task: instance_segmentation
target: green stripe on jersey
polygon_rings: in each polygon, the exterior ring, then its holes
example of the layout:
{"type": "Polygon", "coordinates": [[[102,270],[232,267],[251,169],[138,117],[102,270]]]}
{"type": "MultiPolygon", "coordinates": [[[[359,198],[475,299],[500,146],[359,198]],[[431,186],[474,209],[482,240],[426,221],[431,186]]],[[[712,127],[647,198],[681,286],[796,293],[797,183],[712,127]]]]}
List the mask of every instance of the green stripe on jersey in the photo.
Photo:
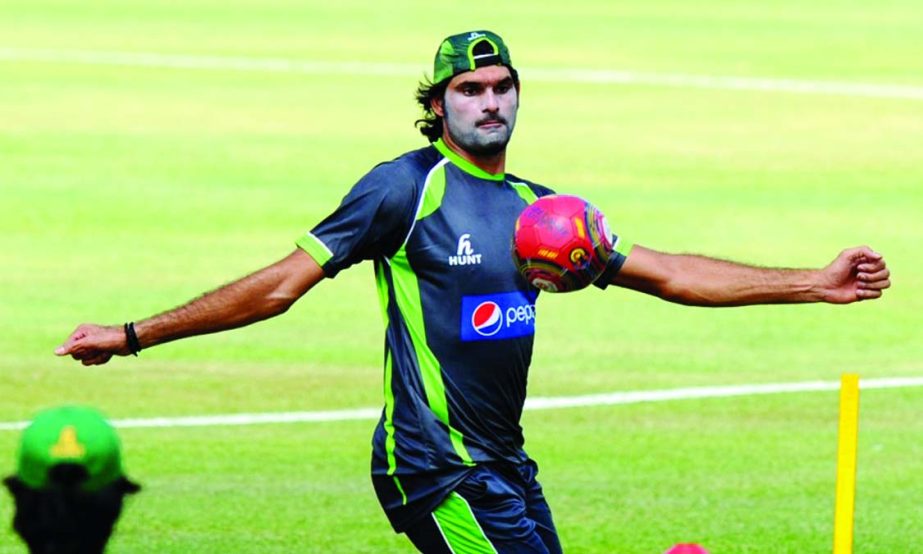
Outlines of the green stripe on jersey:
{"type": "Polygon", "coordinates": [[[433,512],[433,516],[443,536],[453,552],[461,554],[496,554],[496,550],[491,543],[478,523],[467,501],[457,493],[453,491],[433,512]]]}
{"type": "MultiPolygon", "coordinates": [[[[393,389],[393,375],[392,356],[390,350],[386,350],[383,384],[385,404],[384,408],[385,418],[383,425],[386,433],[385,448],[388,465],[387,474],[392,477],[396,486],[402,497],[402,504],[406,505],[407,498],[398,478],[395,474],[397,467],[395,451],[396,444],[393,412],[395,403],[393,389]]],[[[376,268],[376,278],[380,304],[385,325],[386,333],[388,328],[388,319],[387,308],[389,301],[388,283],[385,273],[385,264],[379,263],[376,268]]]]}
{"type": "Polygon", "coordinates": [[[385,274],[386,268],[386,264],[382,262],[376,261],[375,271],[377,291],[379,298],[379,303],[385,329],[387,331],[389,324],[389,319],[387,310],[389,302],[389,291],[387,279],[385,274]]]}
{"type": "Polygon", "coordinates": [[[433,143],[434,147],[454,164],[462,170],[478,178],[495,181],[502,181],[506,178],[504,173],[494,174],[488,172],[478,167],[452,150],[440,139],[433,143]]]}
{"type": "Polygon", "coordinates": [[[512,182],[508,182],[514,189],[517,193],[527,204],[531,204],[537,200],[537,196],[535,193],[527,184],[519,182],[512,182]]]}
{"type": "Polygon", "coordinates": [[[418,221],[434,213],[441,205],[444,196],[446,183],[445,166],[449,160],[444,160],[435,166],[430,172],[427,178],[422,205],[416,219],[418,221]]]}
{"type": "Polygon", "coordinates": [[[395,445],[395,433],[393,416],[394,408],[393,379],[393,373],[391,353],[387,351],[386,355],[384,377],[385,418],[384,427],[386,434],[385,445],[388,463],[388,475],[394,475],[396,468],[395,445]]]}
{"type": "Polygon", "coordinates": [[[296,241],[296,245],[309,254],[320,267],[326,264],[334,255],[327,246],[319,239],[309,232],[296,241]]]}
{"type": "Polygon", "coordinates": [[[475,465],[464,444],[462,433],[450,425],[445,385],[442,376],[439,362],[427,343],[419,283],[416,275],[411,267],[408,259],[405,244],[390,261],[394,291],[397,304],[408,330],[415,352],[429,406],[438,419],[448,427],[451,441],[456,452],[466,465],[475,465]]]}

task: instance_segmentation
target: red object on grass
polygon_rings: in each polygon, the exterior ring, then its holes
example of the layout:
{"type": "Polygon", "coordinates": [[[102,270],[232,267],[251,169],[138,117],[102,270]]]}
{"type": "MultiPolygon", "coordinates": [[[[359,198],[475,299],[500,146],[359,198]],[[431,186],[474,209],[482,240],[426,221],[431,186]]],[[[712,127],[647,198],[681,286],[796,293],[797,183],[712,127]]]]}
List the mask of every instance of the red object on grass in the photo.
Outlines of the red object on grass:
{"type": "Polygon", "coordinates": [[[674,545],[663,554],[709,554],[705,548],[697,544],[691,543],[683,543],[674,545]]]}

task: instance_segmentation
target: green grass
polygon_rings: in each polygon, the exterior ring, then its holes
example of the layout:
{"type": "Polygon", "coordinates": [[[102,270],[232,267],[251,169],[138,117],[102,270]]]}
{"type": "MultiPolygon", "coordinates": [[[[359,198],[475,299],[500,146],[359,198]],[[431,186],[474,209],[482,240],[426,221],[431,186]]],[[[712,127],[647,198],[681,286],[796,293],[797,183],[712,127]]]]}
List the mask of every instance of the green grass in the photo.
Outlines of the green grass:
{"type": "MultiPolygon", "coordinates": [[[[871,377],[923,375],[923,264],[917,254],[923,234],[923,101],[664,87],[530,82],[527,68],[585,68],[923,85],[921,8],[917,2],[701,2],[478,2],[459,4],[273,1],[97,2],[5,1],[0,19],[0,47],[412,63],[425,72],[440,37],[468,28],[490,27],[507,39],[524,79],[519,125],[508,156],[510,172],[589,198],[604,209],[616,231],[637,243],[670,251],[698,252],[765,265],[801,267],[824,265],[844,247],[867,243],[886,254],[895,284],[882,301],[849,306],[778,306],[717,310],[685,308],[623,290],[544,296],[529,393],[544,396],[696,386],[837,378],[844,370],[871,377]]],[[[114,418],[352,408],[380,405],[382,329],[369,263],[322,284],[281,318],[238,331],[174,343],[91,370],[50,355],[80,321],[119,323],[161,311],[288,254],[296,238],[332,209],[356,179],[374,165],[424,143],[414,130],[413,79],[0,61],[0,421],[25,420],[40,407],[67,402],[93,403],[114,418]]],[[[827,552],[831,549],[837,406],[833,392],[529,412],[522,422],[568,553],[659,553],[675,542],[700,541],[714,554],[827,552]]],[[[408,541],[392,533],[376,502],[368,477],[371,421],[224,428],[123,430],[128,471],[147,489],[130,503],[113,543],[113,552],[410,552],[408,541]]],[[[922,544],[922,389],[867,391],[862,399],[855,551],[890,554],[922,544]]],[[[0,498],[0,553],[22,551],[9,529],[10,502],[0,498]]],[[[0,474],[12,472],[17,434],[0,431],[0,474]]]]}

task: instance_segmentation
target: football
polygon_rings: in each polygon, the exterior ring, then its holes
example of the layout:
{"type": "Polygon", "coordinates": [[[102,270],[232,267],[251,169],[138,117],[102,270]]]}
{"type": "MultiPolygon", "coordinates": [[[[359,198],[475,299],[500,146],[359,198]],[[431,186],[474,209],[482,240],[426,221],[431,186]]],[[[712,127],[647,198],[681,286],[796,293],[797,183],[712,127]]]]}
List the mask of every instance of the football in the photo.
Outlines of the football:
{"type": "Polygon", "coordinates": [[[568,195],[548,195],[540,198],[525,208],[516,220],[512,246],[514,263],[527,282],[539,289],[550,292],[568,292],[582,289],[594,282],[605,269],[613,250],[612,236],[604,215],[599,209],[580,197],[568,195]]]}

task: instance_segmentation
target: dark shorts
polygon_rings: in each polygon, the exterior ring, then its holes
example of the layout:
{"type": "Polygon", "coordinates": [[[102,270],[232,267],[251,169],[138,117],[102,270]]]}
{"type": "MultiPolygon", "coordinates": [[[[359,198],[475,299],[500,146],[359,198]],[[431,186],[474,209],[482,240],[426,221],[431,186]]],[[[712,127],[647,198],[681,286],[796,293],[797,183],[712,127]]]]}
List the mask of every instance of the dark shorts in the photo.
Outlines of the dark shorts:
{"type": "Polygon", "coordinates": [[[518,554],[561,554],[561,546],[553,523],[550,509],[536,480],[537,466],[532,461],[521,464],[490,464],[478,466],[433,512],[407,528],[406,533],[417,549],[426,554],[477,554],[481,553],[518,554]]]}

